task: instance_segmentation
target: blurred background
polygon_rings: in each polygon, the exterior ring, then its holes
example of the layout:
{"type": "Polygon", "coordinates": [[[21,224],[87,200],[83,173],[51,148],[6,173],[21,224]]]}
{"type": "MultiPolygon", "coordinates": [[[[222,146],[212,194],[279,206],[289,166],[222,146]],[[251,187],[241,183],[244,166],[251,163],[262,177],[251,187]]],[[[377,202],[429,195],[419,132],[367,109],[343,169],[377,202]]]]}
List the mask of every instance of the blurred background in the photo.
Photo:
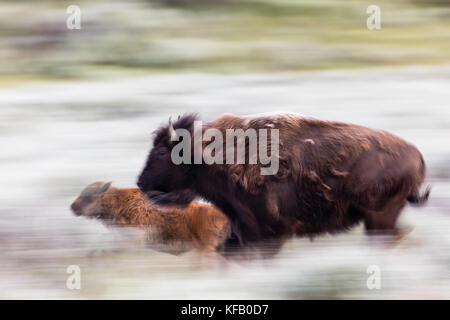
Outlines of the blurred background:
{"type": "Polygon", "coordinates": [[[386,299],[450,298],[450,0],[309,0],[269,0],[23,1],[0,1],[0,273],[0,299],[85,298],[189,299],[201,298],[244,299],[386,299]],[[282,111],[295,112],[324,119],[344,121],[390,131],[415,144],[423,153],[428,166],[427,181],[433,185],[432,197],[425,208],[406,207],[399,224],[414,227],[413,232],[392,249],[369,243],[361,226],[346,234],[309,239],[293,239],[274,258],[234,262],[214,261],[204,262],[193,253],[174,256],[131,245],[119,251],[110,231],[98,222],[72,216],[69,206],[86,184],[99,180],[112,180],[117,187],[134,186],[151,145],[151,132],[170,117],[187,112],[198,112],[206,121],[225,113],[245,114],[282,111]],[[79,264],[81,271],[81,290],[67,290],[66,267],[79,264]],[[381,8],[381,30],[369,30],[366,25],[368,6],[374,4],[381,8]],[[369,265],[380,266],[382,288],[370,291],[366,285],[369,265]],[[67,29],[69,5],[77,5],[81,10],[81,29],[67,29]]]}

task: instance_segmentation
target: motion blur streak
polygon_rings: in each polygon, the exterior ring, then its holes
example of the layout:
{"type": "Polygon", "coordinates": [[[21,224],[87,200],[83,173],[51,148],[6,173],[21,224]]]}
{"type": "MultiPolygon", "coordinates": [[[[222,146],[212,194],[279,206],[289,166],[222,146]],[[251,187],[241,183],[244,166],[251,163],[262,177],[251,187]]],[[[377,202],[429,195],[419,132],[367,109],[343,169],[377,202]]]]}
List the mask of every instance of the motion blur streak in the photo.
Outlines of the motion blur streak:
{"type": "Polygon", "coordinates": [[[66,25],[66,3],[57,1],[8,1],[0,4],[0,262],[0,298],[237,298],[450,298],[450,145],[447,140],[450,135],[450,40],[449,1],[376,1],[381,10],[381,30],[371,31],[366,28],[366,1],[283,1],[279,0],[219,1],[204,6],[201,0],[162,1],[76,1],[82,13],[81,30],[67,30],[66,25]],[[193,252],[180,256],[173,256],[129,244],[120,251],[112,233],[99,222],[76,217],[70,213],[70,204],[84,186],[93,181],[111,180],[119,187],[134,186],[151,145],[151,132],[170,117],[189,112],[198,112],[206,122],[226,112],[241,115],[274,111],[295,112],[320,118],[348,122],[389,131],[415,144],[423,154],[428,168],[427,181],[433,185],[433,192],[425,209],[406,207],[399,224],[416,227],[399,245],[390,249],[369,243],[360,227],[347,234],[289,241],[272,259],[241,262],[200,261],[193,252]],[[66,267],[77,264],[81,271],[81,290],[67,290],[66,267]],[[366,269],[372,265],[379,266],[381,273],[381,290],[368,290],[366,269]]]}

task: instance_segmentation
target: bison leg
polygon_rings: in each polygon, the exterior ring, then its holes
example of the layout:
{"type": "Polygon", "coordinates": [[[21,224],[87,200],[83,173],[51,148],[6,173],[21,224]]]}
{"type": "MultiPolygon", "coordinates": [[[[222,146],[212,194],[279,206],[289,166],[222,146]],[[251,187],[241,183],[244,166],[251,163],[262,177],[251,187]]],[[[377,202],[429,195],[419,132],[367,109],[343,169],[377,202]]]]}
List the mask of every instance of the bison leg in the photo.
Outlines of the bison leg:
{"type": "Polygon", "coordinates": [[[366,210],[364,216],[364,222],[366,231],[369,235],[376,234],[394,235],[395,236],[399,235],[399,231],[396,227],[396,223],[401,211],[406,203],[406,199],[402,199],[394,198],[381,210],[377,211],[373,210],[366,210]]]}

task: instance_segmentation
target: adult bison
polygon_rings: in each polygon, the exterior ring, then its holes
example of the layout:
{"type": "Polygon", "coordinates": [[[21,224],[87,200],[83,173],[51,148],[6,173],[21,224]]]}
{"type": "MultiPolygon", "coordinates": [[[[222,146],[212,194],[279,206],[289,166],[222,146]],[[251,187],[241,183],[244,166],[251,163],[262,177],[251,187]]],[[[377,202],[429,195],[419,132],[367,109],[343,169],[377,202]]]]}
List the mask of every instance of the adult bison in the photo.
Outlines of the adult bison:
{"type": "MultiPolygon", "coordinates": [[[[186,132],[194,137],[197,116],[189,114],[158,129],[145,167],[138,180],[138,187],[158,204],[187,204],[197,196],[201,196],[221,209],[229,217],[232,224],[232,232],[227,245],[242,245],[261,240],[282,239],[294,235],[305,235],[312,236],[326,232],[333,233],[345,230],[363,221],[368,232],[379,231],[390,234],[396,232],[396,221],[406,202],[423,203],[428,198],[429,190],[420,195],[418,190],[424,179],[425,165],[421,154],[414,146],[391,134],[356,125],[315,119],[289,114],[243,117],[225,115],[200,127],[201,134],[212,128],[224,135],[232,129],[246,132],[250,129],[276,129],[279,136],[279,154],[275,155],[279,166],[274,174],[262,174],[263,163],[249,161],[253,156],[248,139],[245,140],[245,163],[226,163],[224,151],[212,155],[223,157],[223,163],[211,163],[188,161],[174,164],[172,152],[181,139],[176,132],[186,132]]],[[[199,144],[188,139],[190,151],[187,160],[192,160],[199,144]]],[[[203,151],[209,145],[205,138],[200,145],[203,151]]],[[[258,137],[259,141],[270,139],[267,135],[258,137]]],[[[224,150],[230,150],[223,140],[224,150]]]]}

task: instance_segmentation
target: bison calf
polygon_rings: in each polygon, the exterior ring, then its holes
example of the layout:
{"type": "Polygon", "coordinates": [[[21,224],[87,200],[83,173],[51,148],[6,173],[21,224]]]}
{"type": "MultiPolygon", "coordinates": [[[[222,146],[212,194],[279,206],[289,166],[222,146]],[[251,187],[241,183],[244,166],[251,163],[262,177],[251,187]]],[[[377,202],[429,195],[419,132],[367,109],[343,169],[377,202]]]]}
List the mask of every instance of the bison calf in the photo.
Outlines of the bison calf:
{"type": "Polygon", "coordinates": [[[112,183],[96,182],[87,186],[76,200],[72,203],[71,208],[75,215],[98,219],[108,226],[125,227],[138,227],[145,231],[145,243],[154,247],[159,244],[164,246],[162,251],[167,251],[167,248],[172,248],[171,252],[176,251],[177,253],[186,251],[193,247],[203,251],[214,251],[226,238],[229,231],[229,225],[228,220],[222,212],[212,206],[195,202],[184,208],[172,207],[160,207],[152,205],[149,199],[137,188],[120,189],[111,186],[112,183]]]}

